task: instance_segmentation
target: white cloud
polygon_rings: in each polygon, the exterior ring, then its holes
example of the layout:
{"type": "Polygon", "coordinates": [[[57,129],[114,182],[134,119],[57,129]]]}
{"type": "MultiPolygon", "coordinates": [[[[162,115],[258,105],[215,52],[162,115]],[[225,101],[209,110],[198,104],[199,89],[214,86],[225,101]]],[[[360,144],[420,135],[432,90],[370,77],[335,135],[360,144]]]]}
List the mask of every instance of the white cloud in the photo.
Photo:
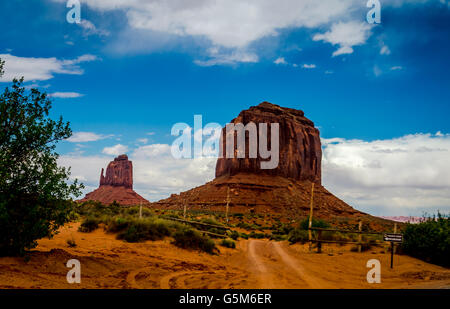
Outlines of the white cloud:
{"type": "Polygon", "coordinates": [[[85,95],[75,92],[56,92],[48,94],[49,97],[60,98],[78,98],[83,96],[85,95]]]}
{"type": "Polygon", "coordinates": [[[389,69],[394,71],[397,70],[401,70],[404,68],[401,66],[394,66],[389,69]]]}
{"type": "Polygon", "coordinates": [[[91,132],[75,132],[67,141],[75,143],[88,142],[96,141],[107,138],[111,137],[113,135],[102,135],[91,132]]]}
{"type": "Polygon", "coordinates": [[[119,144],[109,147],[105,147],[102,152],[103,153],[108,155],[112,155],[116,156],[119,155],[124,154],[128,151],[128,147],[124,145],[120,144],[119,144]]]}
{"type": "Polygon", "coordinates": [[[316,68],[316,65],[314,64],[303,64],[303,65],[302,67],[306,69],[312,69],[316,68]]]}
{"type": "Polygon", "coordinates": [[[344,54],[349,54],[353,53],[353,46],[356,46],[364,44],[371,34],[370,30],[371,26],[365,22],[361,22],[351,21],[349,22],[339,22],[332,25],[331,30],[322,34],[318,34],[314,35],[313,40],[316,41],[324,41],[332,44],[333,45],[337,45],[340,47],[333,53],[332,57],[344,54]]]}
{"type": "Polygon", "coordinates": [[[25,80],[35,80],[33,81],[42,80],[48,80],[54,77],[54,74],[66,74],[81,75],[85,72],[78,66],[79,63],[97,60],[97,57],[92,55],[84,55],[72,60],[61,60],[54,57],[48,58],[20,57],[14,56],[10,54],[0,54],[0,58],[5,61],[5,74],[0,78],[0,82],[9,82],[14,78],[19,78],[24,76],[25,80]]]}
{"type": "Polygon", "coordinates": [[[228,65],[233,65],[239,63],[256,63],[259,59],[257,55],[253,53],[244,50],[222,51],[218,48],[215,47],[208,50],[210,59],[206,60],[197,60],[193,61],[198,65],[203,66],[228,65]]]}
{"type": "Polygon", "coordinates": [[[141,139],[137,139],[138,144],[139,143],[146,144],[148,143],[148,138],[139,138],[141,139]]]}
{"type": "Polygon", "coordinates": [[[377,215],[421,215],[423,211],[434,212],[439,209],[445,211],[450,212],[450,146],[450,134],[443,134],[439,132],[435,135],[429,134],[414,134],[388,140],[378,140],[367,142],[362,140],[330,139],[322,139],[323,147],[323,183],[332,192],[350,204],[361,210],[377,215]]]}
{"type": "Polygon", "coordinates": [[[78,25],[83,28],[85,37],[86,36],[95,35],[103,36],[107,36],[111,34],[107,31],[102,29],[98,29],[91,21],[84,19],[82,19],[80,23],[78,25]]]}
{"type": "Polygon", "coordinates": [[[280,57],[278,58],[273,62],[276,64],[281,64],[285,65],[288,64],[284,57],[280,57]]]}
{"type": "Polygon", "coordinates": [[[390,55],[391,53],[391,52],[388,46],[383,44],[383,45],[380,50],[380,54],[383,55],[390,55]]]}
{"type": "MultiPolygon", "coordinates": [[[[290,27],[313,27],[327,23],[348,13],[356,1],[324,0],[320,1],[312,0],[281,0],[277,1],[267,0],[217,0],[213,1],[197,0],[190,1],[170,0],[157,0],[153,1],[135,0],[86,0],[87,6],[102,11],[106,11],[119,9],[125,12],[130,26],[134,28],[168,33],[183,36],[203,36],[208,38],[213,44],[231,48],[238,47],[244,47],[263,37],[277,34],[279,29],[290,27]]],[[[64,0],[53,0],[60,2],[64,0]]]]}

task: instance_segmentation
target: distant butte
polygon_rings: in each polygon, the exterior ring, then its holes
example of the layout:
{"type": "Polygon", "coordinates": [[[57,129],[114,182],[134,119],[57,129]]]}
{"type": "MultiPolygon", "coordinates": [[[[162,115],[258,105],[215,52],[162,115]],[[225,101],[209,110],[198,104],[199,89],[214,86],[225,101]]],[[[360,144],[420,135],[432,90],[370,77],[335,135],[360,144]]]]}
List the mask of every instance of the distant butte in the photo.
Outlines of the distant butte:
{"type": "Polygon", "coordinates": [[[90,193],[86,194],[84,198],[80,200],[81,202],[88,201],[98,201],[104,204],[109,204],[115,201],[120,204],[126,206],[144,204],[148,204],[149,202],[138,194],[133,189],[133,169],[132,162],[128,159],[127,155],[120,155],[108,164],[105,175],[104,174],[104,169],[101,170],[100,180],[100,184],[99,188],[90,193]]]}
{"type": "MultiPolygon", "coordinates": [[[[230,212],[241,213],[251,212],[280,214],[287,219],[308,216],[312,183],[315,183],[314,196],[314,216],[325,217],[335,216],[344,217],[357,217],[365,215],[338,198],[324,188],[321,184],[321,162],[322,154],[319,130],[315,127],[313,122],[305,117],[303,111],[290,108],[281,107],[267,102],[258,105],[243,111],[231,122],[245,125],[251,122],[258,123],[279,123],[279,135],[280,147],[279,165],[274,169],[260,170],[261,158],[219,158],[216,165],[216,178],[206,184],[179,194],[173,194],[168,198],[152,204],[156,207],[175,209],[181,209],[185,204],[190,209],[225,211],[225,206],[229,197],[230,212]]],[[[245,144],[248,145],[248,137],[245,144]]]]}

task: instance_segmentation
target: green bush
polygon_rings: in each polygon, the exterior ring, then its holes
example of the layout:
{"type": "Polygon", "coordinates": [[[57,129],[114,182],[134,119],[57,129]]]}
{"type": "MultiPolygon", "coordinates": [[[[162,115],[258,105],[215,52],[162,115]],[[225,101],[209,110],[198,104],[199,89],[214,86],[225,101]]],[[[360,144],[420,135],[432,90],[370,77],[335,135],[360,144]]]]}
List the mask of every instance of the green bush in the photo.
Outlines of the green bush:
{"type": "Polygon", "coordinates": [[[97,218],[91,217],[85,218],[78,229],[78,231],[85,233],[89,233],[97,229],[99,225],[99,221],[97,218]]]}
{"type": "Polygon", "coordinates": [[[308,235],[308,231],[297,228],[291,231],[288,236],[288,241],[292,244],[299,242],[300,243],[304,243],[309,240],[308,235]]]}
{"type": "Polygon", "coordinates": [[[429,262],[448,267],[450,266],[450,222],[449,217],[438,213],[437,217],[435,216],[427,218],[425,221],[417,224],[412,224],[408,223],[403,231],[404,239],[400,249],[407,254],[429,262]]]}
{"type": "Polygon", "coordinates": [[[239,237],[240,236],[239,232],[232,230],[234,231],[232,231],[228,233],[230,238],[234,240],[237,240],[239,237]]]}
{"type": "Polygon", "coordinates": [[[194,249],[203,251],[212,254],[216,248],[215,243],[209,237],[201,235],[198,231],[186,228],[187,229],[177,230],[173,235],[174,240],[173,244],[181,248],[188,249],[194,249]]]}
{"type": "MultiPolygon", "coordinates": [[[[325,221],[321,219],[312,218],[312,227],[319,228],[329,228],[330,226],[330,224],[325,221]]],[[[309,219],[305,219],[301,221],[299,225],[299,228],[303,230],[308,230],[309,226],[309,219]]]]}
{"type": "Polygon", "coordinates": [[[158,240],[170,235],[171,233],[169,228],[169,224],[164,220],[159,219],[157,220],[141,220],[137,219],[129,222],[126,228],[119,233],[117,237],[118,239],[122,239],[128,242],[136,242],[148,240],[158,240]]]}
{"type": "Polygon", "coordinates": [[[253,231],[249,234],[249,236],[250,238],[261,239],[265,238],[267,236],[263,233],[257,233],[253,231]]]}
{"type": "Polygon", "coordinates": [[[236,248],[236,245],[234,241],[229,239],[224,239],[220,242],[220,246],[221,245],[228,248],[232,248],[232,249],[236,248]]]}

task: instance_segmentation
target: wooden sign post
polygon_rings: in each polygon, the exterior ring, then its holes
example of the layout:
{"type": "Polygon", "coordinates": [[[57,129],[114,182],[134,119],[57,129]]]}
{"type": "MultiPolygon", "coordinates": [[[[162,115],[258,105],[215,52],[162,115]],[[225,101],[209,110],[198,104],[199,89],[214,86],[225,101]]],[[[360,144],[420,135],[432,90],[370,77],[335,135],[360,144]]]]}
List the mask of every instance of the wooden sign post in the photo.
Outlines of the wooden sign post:
{"type": "MultiPolygon", "coordinates": [[[[394,243],[401,243],[403,240],[403,236],[402,234],[392,233],[385,233],[383,238],[385,242],[386,241],[392,242],[391,243],[391,266],[389,267],[393,268],[394,249],[394,243]]],[[[394,230],[396,231],[396,227],[394,230]]]]}
{"type": "Polygon", "coordinates": [[[142,202],[140,202],[139,214],[139,218],[142,219],[142,202]]]}

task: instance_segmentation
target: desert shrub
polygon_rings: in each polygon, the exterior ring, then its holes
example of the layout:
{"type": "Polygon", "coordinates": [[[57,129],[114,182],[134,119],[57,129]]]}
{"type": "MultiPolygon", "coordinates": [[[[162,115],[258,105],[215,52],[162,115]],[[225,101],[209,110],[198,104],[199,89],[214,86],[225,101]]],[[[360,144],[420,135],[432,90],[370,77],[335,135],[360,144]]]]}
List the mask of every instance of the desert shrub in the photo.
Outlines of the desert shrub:
{"type": "Polygon", "coordinates": [[[78,231],[85,233],[89,233],[97,229],[99,225],[99,219],[92,217],[87,217],[87,218],[83,220],[83,221],[78,229],[78,231]]]}
{"type": "Polygon", "coordinates": [[[247,240],[249,237],[249,235],[245,233],[240,233],[240,235],[239,233],[240,237],[247,240]]]}
{"type": "Polygon", "coordinates": [[[129,221],[127,227],[118,234],[117,238],[122,239],[128,242],[136,242],[148,240],[158,240],[170,235],[171,233],[169,228],[169,224],[164,220],[160,219],[156,220],[140,220],[138,219],[129,221]]]}
{"type": "Polygon", "coordinates": [[[309,240],[308,235],[308,231],[302,229],[296,228],[298,229],[293,229],[288,235],[288,241],[292,244],[299,242],[300,243],[304,243],[309,240]]]}
{"type": "Polygon", "coordinates": [[[240,235],[239,232],[232,230],[234,231],[229,232],[231,231],[228,232],[230,238],[234,240],[237,240],[238,239],[240,235]]]}
{"type": "Polygon", "coordinates": [[[76,247],[77,245],[74,239],[72,237],[71,239],[67,239],[67,240],[66,242],[69,247],[76,247]]]}
{"type": "Polygon", "coordinates": [[[450,222],[449,217],[438,213],[437,216],[430,217],[418,224],[412,224],[408,223],[403,231],[404,239],[400,249],[407,254],[429,262],[448,267],[450,266],[450,222]]]}
{"type": "Polygon", "coordinates": [[[228,248],[232,248],[232,249],[236,248],[236,245],[234,241],[230,239],[224,239],[220,242],[220,246],[221,245],[228,248]]]}
{"type": "Polygon", "coordinates": [[[286,235],[271,234],[269,239],[271,240],[280,241],[286,240],[288,236],[286,235]]]}
{"type": "Polygon", "coordinates": [[[208,218],[202,218],[201,221],[203,223],[214,225],[223,226],[223,224],[217,221],[215,218],[211,217],[206,217],[208,218]]]}
{"type": "Polygon", "coordinates": [[[173,244],[181,248],[188,249],[194,249],[203,251],[211,254],[214,253],[214,249],[216,248],[215,243],[209,237],[201,235],[198,231],[191,229],[187,228],[185,229],[177,230],[173,235],[174,240],[173,244]]]}
{"type": "MultiPolygon", "coordinates": [[[[330,227],[330,224],[327,222],[321,219],[312,218],[312,227],[319,228],[326,228],[330,227]]],[[[309,226],[309,218],[302,220],[299,225],[299,228],[303,230],[308,230],[309,226]]]]}
{"type": "Polygon", "coordinates": [[[108,221],[106,228],[107,232],[114,233],[116,233],[122,231],[128,227],[131,221],[130,218],[119,217],[115,217],[108,221]]]}
{"type": "Polygon", "coordinates": [[[267,236],[263,233],[257,233],[253,231],[249,234],[249,236],[250,238],[261,239],[265,238],[267,236]]]}

